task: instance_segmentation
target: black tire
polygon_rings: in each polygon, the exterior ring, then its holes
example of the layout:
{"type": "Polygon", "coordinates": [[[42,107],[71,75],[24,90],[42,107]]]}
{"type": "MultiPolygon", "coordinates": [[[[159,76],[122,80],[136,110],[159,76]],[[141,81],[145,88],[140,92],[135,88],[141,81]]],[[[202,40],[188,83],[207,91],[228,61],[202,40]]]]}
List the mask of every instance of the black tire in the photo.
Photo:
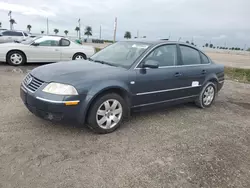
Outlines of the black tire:
{"type": "Polygon", "coordinates": [[[102,134],[110,133],[116,130],[120,125],[127,113],[127,108],[125,100],[119,95],[115,93],[107,93],[109,94],[105,94],[96,99],[91,106],[88,115],[87,124],[90,129],[97,133],[102,134]],[[97,122],[97,112],[100,106],[107,100],[117,100],[121,105],[122,109],[122,113],[120,121],[113,127],[109,129],[105,129],[99,126],[97,122]]]}
{"type": "Polygon", "coordinates": [[[14,66],[18,66],[22,65],[26,63],[26,56],[24,55],[25,54],[19,51],[12,51],[7,54],[7,58],[6,60],[8,64],[14,66]],[[17,54],[15,55],[20,58],[17,58],[21,61],[17,63],[12,62],[11,58],[13,55],[17,54]]]}
{"type": "Polygon", "coordinates": [[[217,92],[217,86],[216,84],[212,82],[208,82],[202,89],[200,93],[198,98],[196,99],[195,103],[198,107],[203,108],[207,108],[211,106],[215,99],[217,92]],[[204,94],[208,87],[209,88],[210,86],[212,86],[214,90],[214,93],[212,101],[208,104],[205,104],[203,98],[204,98],[204,94]]]}
{"type": "Polygon", "coordinates": [[[73,58],[71,59],[76,60],[77,56],[82,56],[82,57],[85,61],[87,58],[85,54],[83,53],[78,53],[74,54],[73,58]]]}

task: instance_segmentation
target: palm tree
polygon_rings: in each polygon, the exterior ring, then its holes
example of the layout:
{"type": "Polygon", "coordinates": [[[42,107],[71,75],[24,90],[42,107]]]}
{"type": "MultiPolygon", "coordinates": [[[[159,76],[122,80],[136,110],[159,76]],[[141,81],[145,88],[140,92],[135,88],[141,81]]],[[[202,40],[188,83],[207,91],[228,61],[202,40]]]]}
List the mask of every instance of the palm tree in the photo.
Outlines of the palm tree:
{"type": "Polygon", "coordinates": [[[124,35],[124,38],[129,39],[131,39],[131,32],[127,31],[126,31],[124,35]]]}
{"type": "Polygon", "coordinates": [[[13,30],[13,25],[16,24],[16,21],[13,19],[8,20],[10,21],[11,26],[11,30],[13,30]]]}
{"type": "Polygon", "coordinates": [[[90,26],[86,26],[84,34],[85,36],[86,34],[89,39],[89,36],[92,36],[92,28],[90,26]]]}
{"type": "Polygon", "coordinates": [[[27,25],[27,28],[30,33],[32,26],[31,25],[27,25]]]}
{"type": "Polygon", "coordinates": [[[44,34],[44,31],[42,29],[41,34],[44,34]]]}
{"type": "Polygon", "coordinates": [[[78,27],[76,27],[75,30],[77,33],[77,38],[79,36],[80,37],[78,34],[80,30],[80,28],[78,27]]]}
{"type": "Polygon", "coordinates": [[[57,36],[57,33],[60,31],[58,29],[54,29],[54,32],[57,36]]]}
{"type": "Polygon", "coordinates": [[[64,32],[67,37],[68,31],[69,30],[65,30],[64,32]]]}

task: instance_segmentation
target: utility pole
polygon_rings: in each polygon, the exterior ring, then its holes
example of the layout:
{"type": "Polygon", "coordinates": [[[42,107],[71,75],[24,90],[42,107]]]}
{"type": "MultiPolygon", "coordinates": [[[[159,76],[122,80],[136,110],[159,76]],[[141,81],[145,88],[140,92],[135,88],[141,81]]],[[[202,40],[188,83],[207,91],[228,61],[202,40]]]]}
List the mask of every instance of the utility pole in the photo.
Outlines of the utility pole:
{"type": "Polygon", "coordinates": [[[99,35],[100,41],[102,36],[101,35],[102,29],[100,24],[100,37],[99,35]]]}
{"type": "Polygon", "coordinates": [[[81,28],[80,17],[78,21],[79,25],[79,39],[81,39],[81,28]]]}
{"type": "Polygon", "coordinates": [[[49,35],[49,28],[48,17],[47,20],[47,35],[49,35]]]}
{"type": "Polygon", "coordinates": [[[114,35],[113,42],[117,41],[116,40],[116,36],[117,24],[117,17],[115,17],[114,30],[114,35]]]}

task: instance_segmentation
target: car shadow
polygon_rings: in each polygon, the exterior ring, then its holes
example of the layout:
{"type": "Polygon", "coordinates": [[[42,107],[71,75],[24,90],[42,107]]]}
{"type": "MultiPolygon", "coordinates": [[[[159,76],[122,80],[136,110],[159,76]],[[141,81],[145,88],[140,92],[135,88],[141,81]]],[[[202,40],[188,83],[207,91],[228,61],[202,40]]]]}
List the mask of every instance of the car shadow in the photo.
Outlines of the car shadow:
{"type": "MultiPolygon", "coordinates": [[[[190,102],[190,103],[181,104],[173,106],[159,107],[152,110],[146,110],[142,111],[132,112],[130,118],[126,118],[123,123],[122,125],[117,131],[128,129],[129,126],[134,124],[141,119],[148,116],[157,116],[160,114],[168,114],[169,112],[173,113],[185,108],[193,109],[197,109],[197,107],[194,103],[190,102]]],[[[41,123],[47,122],[47,125],[57,129],[65,129],[69,130],[73,133],[90,134],[96,134],[89,128],[88,127],[86,123],[84,124],[79,124],[75,122],[61,121],[53,121],[42,119],[38,117],[35,117],[40,119],[41,123]]]]}
{"type": "Polygon", "coordinates": [[[30,63],[20,66],[13,66],[6,64],[8,63],[0,62],[0,71],[5,72],[11,72],[15,73],[26,74],[28,73],[35,68],[39,66],[45,65],[50,63],[30,63]]]}

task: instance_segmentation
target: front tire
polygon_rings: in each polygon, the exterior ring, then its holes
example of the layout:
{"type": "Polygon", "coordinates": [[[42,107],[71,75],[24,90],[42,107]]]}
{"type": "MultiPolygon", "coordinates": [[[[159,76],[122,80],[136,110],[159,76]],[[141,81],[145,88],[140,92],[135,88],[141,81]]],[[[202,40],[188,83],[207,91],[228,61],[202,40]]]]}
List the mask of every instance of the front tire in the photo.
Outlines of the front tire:
{"type": "Polygon", "coordinates": [[[22,65],[26,62],[26,58],[24,54],[22,52],[18,51],[12,51],[8,53],[7,56],[7,63],[13,66],[18,66],[22,65]]]}
{"type": "Polygon", "coordinates": [[[211,106],[215,99],[217,91],[217,86],[212,82],[208,82],[202,89],[202,90],[199,95],[199,96],[195,102],[198,107],[202,108],[206,108],[211,106]]]}
{"type": "Polygon", "coordinates": [[[102,134],[110,133],[116,130],[120,125],[126,113],[126,108],[127,110],[126,104],[123,98],[119,95],[115,93],[109,93],[97,98],[91,107],[89,112],[88,119],[88,125],[93,131],[97,133],[102,134]]]}

